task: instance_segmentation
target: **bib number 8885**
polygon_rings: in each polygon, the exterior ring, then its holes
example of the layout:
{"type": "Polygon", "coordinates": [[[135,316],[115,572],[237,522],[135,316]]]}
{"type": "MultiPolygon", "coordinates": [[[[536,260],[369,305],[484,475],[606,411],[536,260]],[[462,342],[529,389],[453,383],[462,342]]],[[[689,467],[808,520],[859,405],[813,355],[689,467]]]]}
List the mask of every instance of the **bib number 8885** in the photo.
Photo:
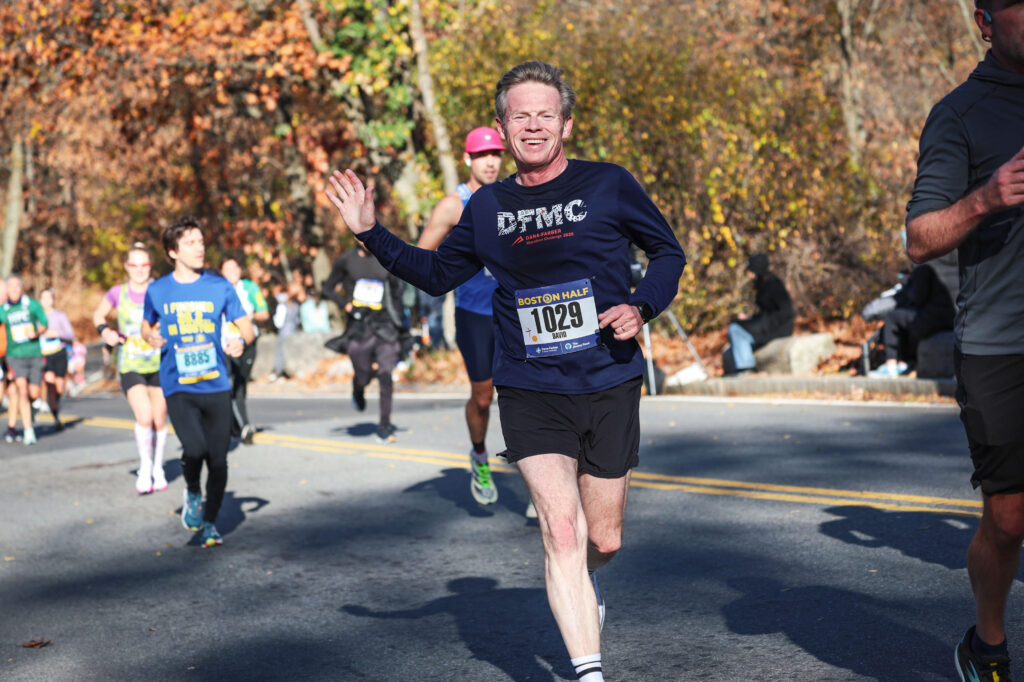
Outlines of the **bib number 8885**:
{"type": "Polygon", "coordinates": [[[580,304],[575,301],[565,304],[560,303],[552,306],[545,306],[531,309],[530,312],[538,329],[550,333],[583,327],[584,321],[583,313],[580,304]]]}
{"type": "Polygon", "coordinates": [[[207,366],[210,362],[210,350],[204,350],[184,354],[183,360],[186,367],[201,366],[207,366]]]}

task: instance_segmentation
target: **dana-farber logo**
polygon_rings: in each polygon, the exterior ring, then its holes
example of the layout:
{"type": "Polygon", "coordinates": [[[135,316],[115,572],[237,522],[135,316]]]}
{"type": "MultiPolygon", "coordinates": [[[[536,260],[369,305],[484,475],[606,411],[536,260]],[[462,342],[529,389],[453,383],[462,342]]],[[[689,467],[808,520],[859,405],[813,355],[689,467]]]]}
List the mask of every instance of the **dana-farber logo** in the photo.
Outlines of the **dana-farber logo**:
{"type": "Polygon", "coordinates": [[[577,223],[583,220],[587,215],[587,210],[584,201],[577,199],[564,204],[555,204],[549,208],[545,207],[524,209],[515,213],[502,211],[497,213],[497,227],[499,236],[509,235],[517,231],[521,233],[527,232],[529,228],[539,231],[562,225],[566,222],[577,223]]]}

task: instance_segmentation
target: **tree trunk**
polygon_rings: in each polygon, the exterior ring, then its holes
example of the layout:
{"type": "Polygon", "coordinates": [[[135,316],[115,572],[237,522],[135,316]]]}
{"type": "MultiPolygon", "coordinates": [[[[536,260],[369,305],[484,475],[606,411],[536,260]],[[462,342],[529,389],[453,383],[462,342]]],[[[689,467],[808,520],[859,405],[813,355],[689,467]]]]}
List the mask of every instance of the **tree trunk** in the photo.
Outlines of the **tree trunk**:
{"type": "Polygon", "coordinates": [[[423,104],[434,131],[445,191],[450,194],[456,191],[458,184],[457,169],[447,128],[438,108],[434,93],[433,85],[429,70],[429,59],[419,0],[410,0],[410,29],[417,58],[418,84],[423,104]]]}
{"type": "Polygon", "coordinates": [[[856,80],[857,57],[853,33],[853,17],[856,6],[856,0],[836,0],[836,5],[840,19],[840,99],[843,118],[846,131],[849,156],[854,164],[859,165],[865,137],[863,117],[856,80]]]}
{"type": "Polygon", "coordinates": [[[23,209],[23,190],[24,145],[20,137],[15,137],[11,147],[10,160],[10,174],[8,190],[7,205],[2,253],[0,257],[0,271],[5,277],[12,272],[14,261],[23,209]]]}

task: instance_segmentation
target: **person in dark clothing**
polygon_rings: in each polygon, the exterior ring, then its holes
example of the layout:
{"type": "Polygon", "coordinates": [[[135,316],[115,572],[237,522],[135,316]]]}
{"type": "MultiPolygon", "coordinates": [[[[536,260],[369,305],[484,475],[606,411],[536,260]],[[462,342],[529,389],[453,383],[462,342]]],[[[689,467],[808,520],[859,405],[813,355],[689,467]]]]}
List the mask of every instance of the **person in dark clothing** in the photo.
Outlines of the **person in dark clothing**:
{"type": "Polygon", "coordinates": [[[956,252],[952,252],[930,262],[914,267],[902,288],[894,296],[896,306],[883,315],[884,325],[881,331],[881,340],[885,347],[885,364],[871,372],[871,376],[892,377],[906,374],[916,359],[916,350],[920,341],[936,333],[952,329],[954,320],[956,295],[959,287],[956,252]]]}
{"type": "Polygon", "coordinates": [[[977,0],[973,19],[991,48],[969,78],[933,107],[921,135],[917,175],[907,215],[908,254],[919,264],[958,249],[960,284],[954,330],[957,397],[974,467],[971,483],[982,490],[983,513],[967,553],[968,573],[976,604],[976,624],[968,629],[955,650],[955,663],[961,679],[1010,680],[1010,664],[1005,627],[1007,598],[1018,571],[1024,537],[1024,420],[1020,419],[1024,396],[1024,183],[1024,3],[1013,0],[977,0]]]}
{"type": "Polygon", "coordinates": [[[744,373],[755,369],[754,351],[773,339],[793,335],[794,315],[791,298],[782,280],[770,272],[769,255],[761,253],[751,256],[748,261],[747,274],[755,280],[755,303],[759,311],[753,317],[742,314],[730,324],[728,330],[729,346],[726,350],[725,364],[729,373],[744,373]]]}
{"type": "Polygon", "coordinates": [[[364,390],[373,377],[373,363],[376,362],[380,396],[379,424],[376,435],[381,442],[394,442],[395,438],[391,418],[393,388],[392,373],[400,356],[402,336],[405,332],[401,316],[403,283],[391,274],[361,244],[337,258],[324,285],[324,294],[347,313],[344,350],[350,357],[354,369],[352,400],[358,412],[366,409],[364,390]],[[343,294],[337,291],[340,284],[343,294]]]}

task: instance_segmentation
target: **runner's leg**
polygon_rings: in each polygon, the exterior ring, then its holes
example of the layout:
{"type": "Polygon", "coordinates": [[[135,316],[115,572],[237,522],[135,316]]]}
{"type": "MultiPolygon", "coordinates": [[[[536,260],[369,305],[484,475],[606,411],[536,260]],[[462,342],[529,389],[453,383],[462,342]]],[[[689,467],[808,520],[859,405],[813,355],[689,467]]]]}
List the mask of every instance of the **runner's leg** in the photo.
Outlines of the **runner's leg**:
{"type": "Polygon", "coordinates": [[[977,635],[982,641],[991,645],[997,645],[1005,640],[1004,615],[1008,595],[1020,564],[1020,551],[1024,534],[1024,493],[984,496],[982,518],[967,554],[969,576],[976,601],[977,617],[977,635]]]}
{"type": "Polygon", "coordinates": [[[520,459],[517,464],[536,507],[545,551],[545,579],[549,603],[571,659],[600,653],[600,636],[597,601],[587,570],[588,527],[579,489],[576,459],[558,454],[542,454],[520,459]]]}
{"type": "Polygon", "coordinates": [[[206,437],[208,475],[207,482],[207,496],[204,514],[204,521],[214,523],[224,498],[228,476],[227,456],[231,438],[232,410],[231,393],[230,390],[219,393],[202,394],[202,424],[206,437]]]}
{"type": "Polygon", "coordinates": [[[621,546],[623,525],[631,471],[623,477],[612,479],[595,477],[583,473],[579,479],[581,500],[589,531],[587,557],[587,567],[589,571],[594,571],[610,561],[621,546]]]}

